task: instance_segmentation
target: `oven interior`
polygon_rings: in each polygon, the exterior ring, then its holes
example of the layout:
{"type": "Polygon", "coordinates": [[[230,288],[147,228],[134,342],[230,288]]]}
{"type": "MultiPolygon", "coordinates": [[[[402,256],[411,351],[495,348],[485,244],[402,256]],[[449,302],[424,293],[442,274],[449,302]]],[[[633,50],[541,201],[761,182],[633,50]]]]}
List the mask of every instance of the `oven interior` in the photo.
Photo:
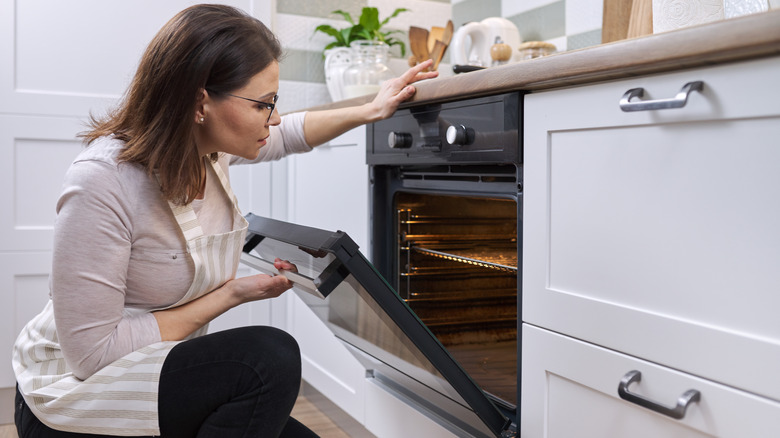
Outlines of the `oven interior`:
{"type": "Polygon", "coordinates": [[[396,241],[397,291],[410,307],[482,389],[505,407],[512,409],[517,405],[517,371],[518,211],[516,199],[486,196],[463,196],[401,191],[394,195],[396,241]]]}

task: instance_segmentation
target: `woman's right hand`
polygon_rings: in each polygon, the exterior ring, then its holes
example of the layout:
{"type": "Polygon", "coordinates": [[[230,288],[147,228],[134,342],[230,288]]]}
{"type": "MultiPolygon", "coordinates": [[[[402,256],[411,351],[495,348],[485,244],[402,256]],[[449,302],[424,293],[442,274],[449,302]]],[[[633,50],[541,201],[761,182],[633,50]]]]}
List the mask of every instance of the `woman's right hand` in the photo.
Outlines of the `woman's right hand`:
{"type": "MultiPolygon", "coordinates": [[[[180,306],[154,312],[160,330],[161,340],[166,341],[176,341],[181,340],[230,309],[244,303],[277,297],[292,287],[293,283],[283,275],[257,274],[230,280],[214,291],[180,306]]],[[[296,266],[288,261],[276,259],[274,265],[277,270],[297,271],[296,266]]]]}
{"type": "Polygon", "coordinates": [[[243,303],[277,297],[293,286],[292,282],[282,275],[273,276],[265,274],[258,274],[234,279],[225,284],[239,303],[243,303]]]}

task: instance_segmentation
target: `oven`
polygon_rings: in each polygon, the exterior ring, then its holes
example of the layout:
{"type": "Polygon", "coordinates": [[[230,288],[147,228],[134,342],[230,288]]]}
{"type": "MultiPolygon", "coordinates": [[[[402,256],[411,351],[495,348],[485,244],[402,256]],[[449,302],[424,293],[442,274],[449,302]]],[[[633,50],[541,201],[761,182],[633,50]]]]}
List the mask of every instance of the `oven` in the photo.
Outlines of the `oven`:
{"type": "Polygon", "coordinates": [[[242,261],[264,272],[274,272],[272,260],[278,256],[297,264],[299,273],[283,273],[295,283],[293,290],[365,366],[368,376],[451,430],[456,436],[515,437],[518,422],[520,349],[518,344],[522,241],[522,172],[520,136],[521,95],[514,93],[458,101],[430,103],[400,108],[393,117],[368,126],[367,158],[370,189],[370,255],[363,254],[346,233],[305,227],[248,214],[250,226],[242,261]]]}
{"type": "Polygon", "coordinates": [[[452,102],[427,104],[400,110],[392,118],[373,124],[369,132],[367,159],[370,169],[370,228],[372,261],[414,312],[495,404],[512,419],[516,418],[519,397],[518,382],[520,360],[518,347],[520,291],[522,180],[520,117],[522,100],[518,93],[452,102]]]}

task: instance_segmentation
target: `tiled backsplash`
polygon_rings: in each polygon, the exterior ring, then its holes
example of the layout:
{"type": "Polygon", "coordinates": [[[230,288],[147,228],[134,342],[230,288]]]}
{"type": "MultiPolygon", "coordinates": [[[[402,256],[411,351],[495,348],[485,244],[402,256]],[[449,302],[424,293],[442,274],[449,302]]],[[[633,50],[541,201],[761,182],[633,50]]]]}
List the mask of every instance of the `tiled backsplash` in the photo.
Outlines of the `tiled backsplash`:
{"type": "MultiPolygon", "coordinates": [[[[339,9],[349,12],[357,19],[363,6],[373,6],[379,9],[381,20],[390,15],[396,8],[403,7],[411,10],[392,19],[386,27],[404,32],[395,36],[406,42],[408,55],[408,38],[406,33],[411,25],[429,28],[433,26],[444,26],[451,17],[456,29],[466,22],[477,21],[493,16],[504,16],[517,25],[523,41],[542,40],[555,44],[559,51],[575,49],[599,44],[601,40],[602,0],[499,0],[323,0],[319,1],[301,0],[276,0],[276,11],[273,28],[286,50],[286,55],[281,64],[280,107],[284,113],[331,102],[324,80],[322,48],[332,40],[322,33],[313,33],[316,26],[326,23],[338,28],[346,27],[346,22],[338,15],[332,15],[331,11],[339,9]]],[[[393,48],[396,57],[389,66],[399,75],[406,67],[406,61],[400,58],[398,48],[393,48]]],[[[451,75],[446,54],[441,70],[442,75],[451,75]]]]}
{"type": "MultiPolygon", "coordinates": [[[[285,56],[280,65],[280,96],[279,107],[282,112],[289,112],[332,102],[325,84],[322,50],[332,39],[323,33],[314,33],[314,29],[321,24],[329,24],[339,29],[349,25],[338,15],[332,15],[331,11],[339,9],[349,12],[356,21],[364,6],[378,7],[381,21],[398,8],[406,8],[412,11],[403,13],[390,20],[386,28],[403,31],[393,36],[404,41],[409,55],[407,32],[410,26],[429,28],[433,26],[444,26],[451,17],[452,8],[449,0],[276,0],[276,13],[272,27],[285,49],[285,56]]],[[[392,51],[397,58],[393,59],[390,64],[391,69],[399,75],[407,68],[406,60],[401,58],[397,46],[392,51]]]]}
{"type": "Polygon", "coordinates": [[[452,0],[453,22],[458,26],[469,21],[478,21],[491,16],[502,16],[513,22],[518,28],[523,41],[545,41],[555,44],[559,52],[601,44],[603,0],[452,0]]]}

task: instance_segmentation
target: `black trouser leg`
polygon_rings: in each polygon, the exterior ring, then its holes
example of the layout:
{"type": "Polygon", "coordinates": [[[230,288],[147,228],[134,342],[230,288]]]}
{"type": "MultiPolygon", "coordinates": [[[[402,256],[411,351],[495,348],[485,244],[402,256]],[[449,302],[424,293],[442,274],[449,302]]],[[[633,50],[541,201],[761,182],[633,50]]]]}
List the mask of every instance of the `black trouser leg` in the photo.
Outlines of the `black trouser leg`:
{"type": "MultiPolygon", "coordinates": [[[[163,438],[229,438],[238,437],[255,438],[266,437],[301,438],[318,437],[315,433],[289,416],[299,391],[301,370],[299,349],[294,339],[283,331],[270,327],[245,327],[207,335],[181,343],[172,349],[165,361],[160,377],[158,407],[161,434],[163,438]]],[[[29,410],[17,388],[15,412],[15,421],[20,438],[102,438],[98,435],[63,432],[48,428],[29,410]]]]}
{"type": "Polygon", "coordinates": [[[295,420],[287,421],[300,389],[301,364],[298,346],[290,334],[272,327],[245,327],[212,334],[181,343],[170,352],[162,368],[158,403],[162,436],[166,438],[193,437],[204,438],[293,436],[302,438],[318,436],[295,420]],[[296,431],[288,435],[288,429],[296,431]]]}

